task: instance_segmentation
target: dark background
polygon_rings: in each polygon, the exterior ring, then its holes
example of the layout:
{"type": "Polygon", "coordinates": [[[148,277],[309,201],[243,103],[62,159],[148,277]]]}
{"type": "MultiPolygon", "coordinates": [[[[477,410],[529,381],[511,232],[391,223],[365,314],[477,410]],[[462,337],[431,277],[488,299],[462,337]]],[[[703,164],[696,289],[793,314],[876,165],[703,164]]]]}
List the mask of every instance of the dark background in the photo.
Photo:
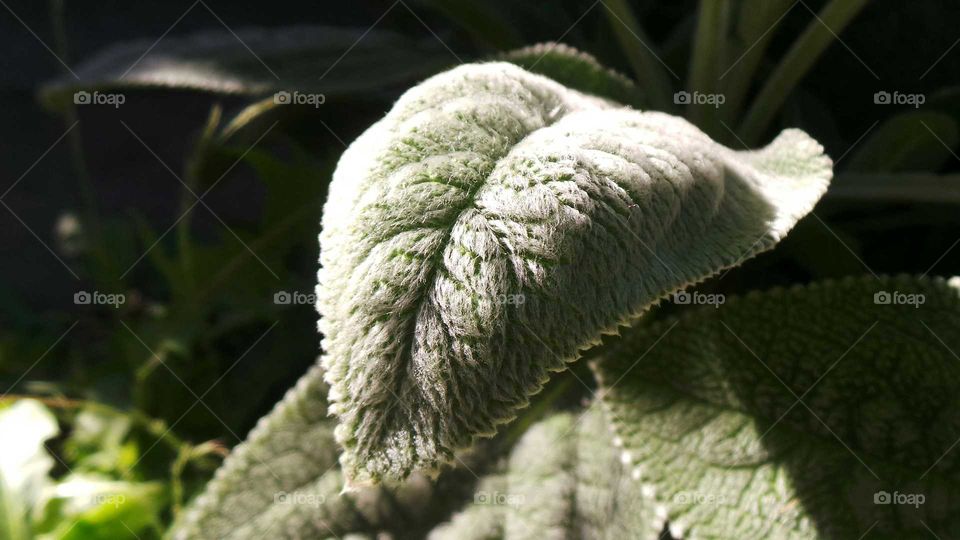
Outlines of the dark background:
{"type": "MultiPolygon", "coordinates": [[[[491,57],[500,51],[448,17],[430,1],[272,2],[58,2],[1,0],[0,19],[0,190],[7,191],[0,209],[0,389],[20,394],[56,395],[107,403],[176,425],[175,434],[195,443],[215,439],[232,448],[316,358],[319,350],[315,311],[309,304],[280,309],[269,300],[277,290],[311,292],[315,279],[321,195],[342,148],[391,107],[391,102],[415,81],[363,95],[340,96],[321,107],[306,125],[284,125],[277,129],[317,162],[302,199],[316,198],[312,216],[288,238],[295,247],[269,260],[276,277],[251,258],[244,259],[221,294],[212,300],[185,297],[145,259],[121,284],[120,276],[148,247],[134,232],[145,226],[159,235],[179,218],[183,185],[122,124],[131,127],[176,174],[183,172],[212,106],[220,104],[227,119],[253,100],[184,90],[124,90],[128,102],[119,109],[78,107],[80,138],[61,137],[72,121],[41,106],[36,94],[42,85],[67,75],[58,55],[73,69],[112,44],[140,40],[152,43],[167,32],[169,39],[199,31],[312,24],[364,30],[372,25],[418,39],[439,40],[441,53],[449,48],[448,66],[491,57]],[[117,267],[96,269],[56,231],[63,217],[88,212],[92,202],[107,234],[117,267]],[[127,305],[115,311],[76,306],[72,296],[79,290],[108,289],[113,283],[129,297],[127,305]],[[150,365],[152,351],[160,351],[176,376],[150,365]],[[192,408],[196,394],[217,387],[203,401],[210,406],[192,408]]],[[[798,85],[763,141],[785,126],[801,127],[824,144],[835,160],[846,155],[876,123],[909,109],[873,103],[877,90],[933,95],[960,89],[960,5],[954,0],[875,0],[848,26],[798,85]]],[[[714,286],[725,294],[866,273],[960,275],[960,230],[955,195],[944,201],[841,200],[829,194],[817,208],[817,219],[806,218],[776,250],[748,262],[714,286]]],[[[561,39],[624,73],[632,73],[603,12],[592,0],[552,2],[496,0],[478,5],[503,15],[512,30],[511,47],[561,39]]],[[[248,241],[260,232],[265,205],[274,187],[248,162],[239,163],[205,200],[224,223],[248,241]]],[[[686,76],[696,1],[633,1],[637,17],[673,70],[686,76]]],[[[753,92],[802,30],[826,2],[811,0],[795,6],[776,28],[753,92]]],[[[224,246],[222,264],[243,250],[214,214],[197,207],[188,233],[197,246],[224,246]]],[[[165,477],[172,456],[158,449],[142,464],[144,478],[165,477]]],[[[293,161],[288,139],[271,137],[262,144],[283,162],[293,161]]],[[[922,172],[948,174],[960,170],[956,147],[939,168],[922,172]]],[[[211,250],[199,277],[218,271],[220,251],[211,250]]],[[[172,251],[177,235],[170,233],[156,250],[172,251]]],[[[209,476],[209,469],[194,471],[194,488],[209,476]]],[[[960,120],[960,94],[954,95],[954,115],[960,120]]],[[[157,437],[141,434],[145,448],[157,437]]]]}

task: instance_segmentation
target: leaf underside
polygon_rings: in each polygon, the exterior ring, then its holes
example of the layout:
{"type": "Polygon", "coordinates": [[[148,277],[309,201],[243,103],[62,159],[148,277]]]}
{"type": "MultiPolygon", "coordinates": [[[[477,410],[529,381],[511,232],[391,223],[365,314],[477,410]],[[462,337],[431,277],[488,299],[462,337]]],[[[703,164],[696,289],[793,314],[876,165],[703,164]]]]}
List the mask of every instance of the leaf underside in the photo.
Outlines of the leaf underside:
{"type": "Polygon", "coordinates": [[[492,436],[497,425],[510,421],[547,379],[606,334],[631,321],[666,294],[714,274],[774,245],[815,204],[830,182],[831,163],[817,143],[799,130],[787,130],[762,151],[736,152],[719,145],[683,119],[656,112],[641,112],[574,91],[508,63],[464,65],[433,77],[407,92],[387,115],[353,143],[340,160],[324,211],[317,301],[332,412],[340,418],[335,437],[344,450],[340,460],[349,483],[404,477],[417,469],[435,470],[478,436],[492,436]]]}
{"type": "Polygon", "coordinates": [[[627,464],[643,487],[644,504],[657,506],[660,518],[670,521],[671,533],[682,538],[954,538],[960,536],[959,491],[960,453],[951,452],[960,436],[956,389],[960,382],[960,364],[952,351],[960,351],[960,282],[939,279],[866,277],[746,295],[719,308],[702,308],[684,317],[635,328],[592,363],[600,385],[598,395],[613,424],[627,464]],[[874,296],[886,292],[894,301],[877,303],[874,296]],[[921,304],[895,300],[923,298],[921,304]],[[883,504],[885,492],[895,502],[883,504]]]}

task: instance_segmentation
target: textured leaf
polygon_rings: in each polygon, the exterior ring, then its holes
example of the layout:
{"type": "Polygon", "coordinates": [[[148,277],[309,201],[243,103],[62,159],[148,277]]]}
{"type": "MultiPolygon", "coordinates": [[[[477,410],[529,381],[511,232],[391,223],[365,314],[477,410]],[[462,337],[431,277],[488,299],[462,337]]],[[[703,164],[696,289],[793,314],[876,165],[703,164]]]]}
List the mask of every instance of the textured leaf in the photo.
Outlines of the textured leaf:
{"type": "Polygon", "coordinates": [[[374,536],[379,532],[414,531],[440,519],[448,506],[465,497],[471,488],[473,475],[467,468],[480,472],[484,470],[468,456],[463,458],[471,464],[449,472],[441,482],[431,483],[423,476],[415,475],[400,487],[372,487],[341,495],[343,480],[337,461],[338,449],[333,439],[334,420],[326,417],[326,386],[316,366],[251,432],[246,442],[234,450],[174,528],[173,538],[180,540],[192,539],[339,538],[349,534],[374,536]]]}
{"type": "Polygon", "coordinates": [[[341,419],[335,435],[345,450],[341,458],[348,481],[402,477],[417,469],[435,469],[477,436],[494,434],[497,425],[510,421],[549,377],[618,325],[629,322],[662,296],[773,246],[816,202],[828,185],[832,165],[818,144],[798,130],[787,130],[762,151],[735,152],[717,144],[683,119],[660,113],[639,112],[571,90],[505,62],[462,66],[434,77],[407,92],[385,118],[369,129],[345,152],[334,175],[324,213],[317,301],[332,412],[341,419]]]}
{"type": "Polygon", "coordinates": [[[643,100],[642,92],[629,78],[602,65],[591,55],[561,43],[552,42],[533,45],[505,53],[500,56],[502,60],[515,64],[531,72],[546,76],[572,89],[610,99],[627,105],[636,106],[641,105],[643,100]]]}
{"type": "Polygon", "coordinates": [[[657,538],[660,529],[654,529],[653,505],[644,506],[640,484],[632,479],[619,461],[620,453],[612,444],[606,421],[600,409],[591,409],[578,416],[566,413],[555,415],[531,427],[514,449],[503,470],[485,477],[477,487],[472,502],[448,522],[431,531],[430,540],[468,540],[495,539],[510,540],[556,538],[598,539],[657,538]]]}
{"type": "Polygon", "coordinates": [[[451,54],[433,37],[415,41],[387,31],[303,25],[274,29],[250,28],[237,30],[236,34],[226,30],[206,31],[186,36],[164,38],[155,44],[153,39],[115,45],[75,68],[79,81],[71,75],[45,85],[41,90],[41,101],[55,109],[70,101],[77,90],[121,90],[125,88],[176,88],[237,95],[262,95],[280,90],[345,95],[368,91],[380,91],[384,88],[410,82],[452,62],[451,54]]]}
{"type": "Polygon", "coordinates": [[[960,435],[957,390],[960,386],[960,365],[954,351],[960,351],[960,281],[900,277],[878,279],[867,277],[750,294],[719,307],[689,312],[685,317],[636,328],[593,363],[601,388],[602,401],[614,422],[624,454],[642,484],[646,504],[656,505],[676,536],[687,538],[933,538],[956,538],[960,533],[960,489],[960,452],[952,452],[960,435]]]}

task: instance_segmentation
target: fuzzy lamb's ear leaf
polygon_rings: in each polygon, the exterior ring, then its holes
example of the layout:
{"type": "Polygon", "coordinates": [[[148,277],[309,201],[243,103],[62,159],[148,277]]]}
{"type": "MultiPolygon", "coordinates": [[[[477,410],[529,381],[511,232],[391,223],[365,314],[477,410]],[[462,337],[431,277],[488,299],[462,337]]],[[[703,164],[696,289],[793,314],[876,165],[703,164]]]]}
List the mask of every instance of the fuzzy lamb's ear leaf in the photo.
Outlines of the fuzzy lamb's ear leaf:
{"type": "Polygon", "coordinates": [[[946,282],[941,279],[866,277],[753,294],[730,300],[718,309],[700,308],[681,318],[633,328],[592,363],[600,385],[598,394],[615,427],[625,461],[643,486],[644,504],[656,505],[660,519],[668,520],[674,536],[689,538],[954,538],[960,534],[960,516],[955,509],[960,498],[960,453],[953,450],[960,438],[960,415],[957,408],[960,385],[960,281],[946,282]]]}
{"type": "Polygon", "coordinates": [[[641,112],[581,93],[507,63],[464,65],[433,77],[404,94],[391,111],[350,146],[337,167],[324,211],[317,301],[332,412],[340,418],[335,437],[345,450],[340,460],[350,482],[405,476],[417,469],[436,469],[478,436],[493,435],[497,425],[510,421],[550,376],[619,325],[628,323],[665,295],[772,247],[820,199],[831,177],[831,163],[818,144],[800,130],[787,130],[762,151],[737,152],[719,145],[683,119],[656,112],[641,112]]]}

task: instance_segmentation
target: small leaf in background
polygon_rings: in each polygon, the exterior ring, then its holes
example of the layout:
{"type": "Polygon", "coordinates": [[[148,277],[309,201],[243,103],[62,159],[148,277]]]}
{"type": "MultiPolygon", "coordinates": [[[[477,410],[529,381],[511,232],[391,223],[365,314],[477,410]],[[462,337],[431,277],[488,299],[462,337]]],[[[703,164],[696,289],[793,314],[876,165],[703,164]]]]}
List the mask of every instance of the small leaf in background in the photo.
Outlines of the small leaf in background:
{"type": "Polygon", "coordinates": [[[0,538],[15,540],[32,538],[30,514],[39,500],[42,492],[52,483],[48,475],[55,463],[45,446],[45,442],[59,434],[59,427],[53,414],[42,404],[34,400],[20,400],[12,405],[0,410],[0,433],[2,440],[0,447],[0,538]]]}
{"type": "Polygon", "coordinates": [[[948,451],[960,436],[955,387],[960,383],[960,365],[953,351],[960,351],[960,280],[863,277],[749,294],[729,301],[719,308],[699,308],[677,319],[631,328],[593,363],[603,399],[622,444],[624,456],[644,486],[645,502],[663,507],[672,529],[689,537],[758,538],[856,538],[870,531],[869,537],[888,540],[926,537],[931,532],[944,539],[960,535],[960,517],[956,512],[960,457],[948,451]]]}
{"type": "Polygon", "coordinates": [[[511,51],[501,55],[500,59],[517,65],[531,72],[546,76],[569,88],[589,94],[596,95],[639,108],[645,104],[642,90],[631,80],[625,76],[600,64],[593,56],[563,44],[554,42],[538,44],[511,51]]]}
{"type": "Polygon", "coordinates": [[[41,89],[41,99],[49,108],[58,109],[73,101],[75,92],[116,90],[128,88],[184,89],[216,93],[255,96],[281,91],[318,92],[328,96],[381,91],[389,87],[411,82],[452,62],[451,54],[433,37],[414,39],[380,29],[349,29],[321,26],[294,26],[275,29],[250,28],[237,30],[236,35],[226,30],[214,30],[181,37],[168,36],[156,43],[150,40],[115,45],[75,68],[79,81],[71,76],[49,83],[41,89]],[[351,54],[342,56],[349,49],[351,54]]]}
{"type": "Polygon", "coordinates": [[[75,464],[72,468],[80,470],[122,474],[127,472],[137,461],[139,454],[134,443],[126,441],[131,429],[132,422],[129,416],[103,407],[88,407],[81,410],[74,419],[71,432],[65,444],[64,454],[75,464]]]}
{"type": "Polygon", "coordinates": [[[786,130],[765,149],[737,153],[718,144],[683,119],[660,113],[641,113],[570,89],[507,63],[465,65],[436,76],[407,92],[388,115],[366,132],[342,155],[324,209],[318,300],[332,413],[340,417],[337,434],[345,476],[352,483],[404,477],[418,469],[434,470],[479,436],[491,436],[537,393],[553,371],[559,371],[616,326],[637,317],[661,297],[772,247],[811,209],[830,183],[831,163],[817,143],[800,130],[786,130]]]}
{"type": "Polygon", "coordinates": [[[45,507],[43,524],[49,524],[49,530],[41,524],[37,540],[105,540],[126,539],[159,538],[162,525],[160,513],[166,503],[163,485],[159,483],[138,483],[114,480],[100,475],[82,474],[69,474],[45,493],[45,507]]]}

